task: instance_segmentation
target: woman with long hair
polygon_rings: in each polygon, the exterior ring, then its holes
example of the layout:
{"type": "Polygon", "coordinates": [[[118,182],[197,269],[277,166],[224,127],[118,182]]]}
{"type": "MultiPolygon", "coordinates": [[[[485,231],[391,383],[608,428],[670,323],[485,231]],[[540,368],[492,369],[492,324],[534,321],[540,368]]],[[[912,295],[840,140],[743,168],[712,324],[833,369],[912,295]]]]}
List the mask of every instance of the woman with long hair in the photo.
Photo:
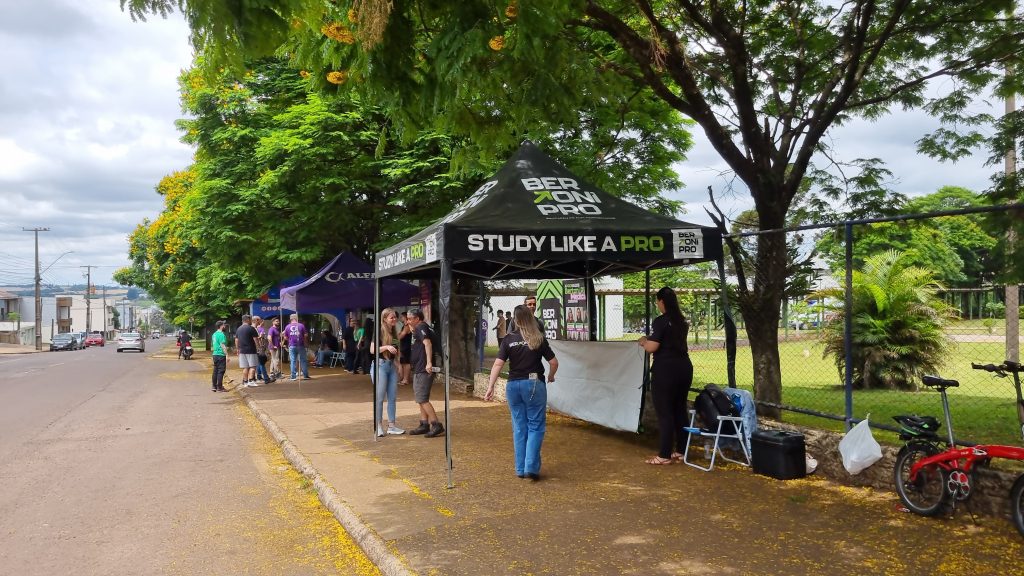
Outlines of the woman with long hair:
{"type": "Polygon", "coordinates": [[[653,356],[653,365],[651,369],[651,386],[659,430],[660,445],[658,454],[646,460],[646,464],[659,465],[669,464],[682,459],[687,437],[683,429],[686,425],[687,398],[693,377],[693,366],[688,355],[687,344],[688,323],[680,309],[676,293],[670,287],[663,287],[657,292],[656,303],[661,314],[653,322],[651,335],[639,337],[638,345],[653,356]]]}
{"type": "Polygon", "coordinates": [[[376,389],[375,416],[378,424],[377,437],[382,437],[386,434],[397,435],[402,434],[406,431],[396,426],[396,399],[400,354],[396,312],[391,308],[386,308],[381,312],[379,328],[370,341],[369,354],[379,354],[379,359],[375,365],[371,365],[369,372],[376,389]],[[386,427],[381,419],[385,394],[388,402],[388,423],[386,427]]]}
{"type": "Polygon", "coordinates": [[[492,367],[485,399],[489,401],[493,398],[496,381],[506,361],[509,361],[509,374],[506,386],[506,400],[511,414],[514,450],[515,473],[520,478],[529,478],[535,481],[540,479],[541,456],[540,452],[546,429],[546,405],[547,395],[542,358],[548,361],[550,373],[547,377],[547,383],[554,383],[558,362],[533,313],[526,305],[520,305],[514,309],[514,322],[515,330],[507,334],[500,345],[497,358],[492,367]]]}

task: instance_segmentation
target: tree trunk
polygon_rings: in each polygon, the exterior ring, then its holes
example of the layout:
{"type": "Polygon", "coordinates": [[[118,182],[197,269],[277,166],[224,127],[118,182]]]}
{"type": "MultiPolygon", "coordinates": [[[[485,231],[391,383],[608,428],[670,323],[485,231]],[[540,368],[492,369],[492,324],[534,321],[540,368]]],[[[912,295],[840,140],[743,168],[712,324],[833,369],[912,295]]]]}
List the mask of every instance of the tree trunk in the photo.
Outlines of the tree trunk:
{"type": "MultiPolygon", "coordinates": [[[[782,400],[781,370],[778,343],[778,330],[780,319],[780,309],[786,283],[787,258],[786,233],[769,233],[758,236],[753,285],[753,289],[740,300],[740,307],[745,323],[752,354],[754,381],[754,396],[759,401],[779,404],[782,400]]],[[[781,228],[784,219],[761,216],[761,229],[781,228]]],[[[758,406],[758,413],[769,418],[779,418],[781,411],[775,407],[758,406]]]]}
{"type": "Polygon", "coordinates": [[[478,281],[461,278],[455,278],[452,283],[452,292],[449,315],[449,335],[450,341],[449,357],[451,376],[472,381],[476,368],[476,333],[479,311],[476,298],[467,295],[477,293],[479,289],[478,281]]]}

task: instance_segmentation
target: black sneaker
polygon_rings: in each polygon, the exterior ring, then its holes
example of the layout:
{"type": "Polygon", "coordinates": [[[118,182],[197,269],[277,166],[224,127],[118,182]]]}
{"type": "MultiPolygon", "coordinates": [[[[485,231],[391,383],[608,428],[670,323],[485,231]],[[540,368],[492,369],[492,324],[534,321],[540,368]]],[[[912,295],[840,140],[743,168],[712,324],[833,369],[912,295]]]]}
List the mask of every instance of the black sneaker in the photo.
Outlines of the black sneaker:
{"type": "Polygon", "coordinates": [[[426,432],[425,437],[431,438],[444,435],[445,431],[442,425],[438,422],[432,424],[430,428],[429,432],[426,432]]]}
{"type": "Polygon", "coordinates": [[[428,433],[430,430],[429,422],[421,421],[419,426],[412,430],[408,431],[408,434],[413,435],[419,435],[428,433]]]}
{"type": "Polygon", "coordinates": [[[540,475],[537,473],[528,473],[527,476],[530,480],[535,482],[540,480],[540,475]]]}

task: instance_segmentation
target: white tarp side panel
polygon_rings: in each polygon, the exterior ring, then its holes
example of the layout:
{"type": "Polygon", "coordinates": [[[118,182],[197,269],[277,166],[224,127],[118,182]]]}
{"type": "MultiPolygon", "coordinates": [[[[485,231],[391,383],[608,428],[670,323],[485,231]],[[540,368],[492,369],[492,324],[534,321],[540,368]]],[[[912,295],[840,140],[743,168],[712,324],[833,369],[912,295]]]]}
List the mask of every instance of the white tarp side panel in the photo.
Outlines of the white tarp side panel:
{"type": "Polygon", "coordinates": [[[549,341],[559,363],[555,383],[548,386],[548,407],[558,412],[613,429],[633,432],[637,432],[640,416],[644,353],[635,342],[599,342],[549,341]]]}

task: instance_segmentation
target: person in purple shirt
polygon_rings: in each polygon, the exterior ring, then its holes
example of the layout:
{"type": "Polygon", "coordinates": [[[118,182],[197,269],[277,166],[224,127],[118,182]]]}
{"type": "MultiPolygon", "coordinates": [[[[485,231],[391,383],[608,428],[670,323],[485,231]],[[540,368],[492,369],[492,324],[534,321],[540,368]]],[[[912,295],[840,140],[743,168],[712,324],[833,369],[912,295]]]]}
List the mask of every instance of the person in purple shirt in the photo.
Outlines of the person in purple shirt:
{"type": "Polygon", "coordinates": [[[291,375],[291,380],[297,380],[297,361],[301,363],[301,369],[304,381],[310,379],[308,368],[308,360],[306,352],[306,343],[308,339],[308,332],[305,326],[299,322],[297,314],[290,314],[290,323],[284,328],[284,334],[288,344],[291,375]]]}
{"type": "Polygon", "coordinates": [[[269,372],[272,379],[280,378],[282,375],[280,371],[281,349],[281,338],[280,321],[277,317],[272,320],[272,325],[267,332],[268,344],[268,351],[270,359],[270,367],[269,372]]]}

